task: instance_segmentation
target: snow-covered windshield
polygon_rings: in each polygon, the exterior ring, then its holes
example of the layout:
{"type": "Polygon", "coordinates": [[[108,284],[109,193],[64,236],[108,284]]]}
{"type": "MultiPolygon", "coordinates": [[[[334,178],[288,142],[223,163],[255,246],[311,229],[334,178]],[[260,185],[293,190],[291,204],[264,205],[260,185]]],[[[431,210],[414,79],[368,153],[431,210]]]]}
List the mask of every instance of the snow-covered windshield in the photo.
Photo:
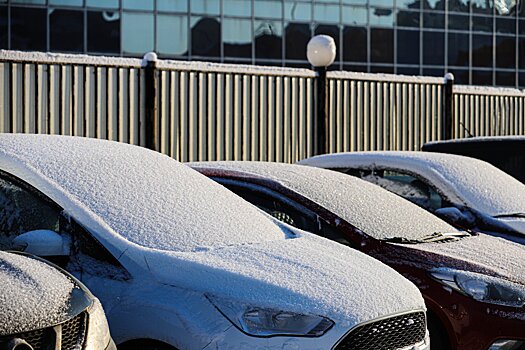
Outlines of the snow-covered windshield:
{"type": "Polygon", "coordinates": [[[327,170],[304,166],[261,162],[213,162],[209,163],[192,163],[192,167],[223,169],[235,170],[264,177],[275,181],[288,188],[317,203],[369,235],[379,239],[386,239],[396,237],[401,237],[410,240],[417,240],[435,233],[458,232],[455,228],[438,218],[408,201],[377,186],[347,175],[327,170]]]}
{"type": "Polygon", "coordinates": [[[212,248],[284,239],[287,235],[271,219],[236,195],[188,167],[164,155],[139,147],[118,143],[85,138],[38,135],[0,135],[0,167],[5,168],[9,164],[10,171],[19,176],[31,171],[39,176],[49,179],[57,188],[40,189],[53,199],[55,191],[63,191],[80,205],[86,208],[99,220],[128,241],[150,248],[175,251],[196,251],[212,248]]]}

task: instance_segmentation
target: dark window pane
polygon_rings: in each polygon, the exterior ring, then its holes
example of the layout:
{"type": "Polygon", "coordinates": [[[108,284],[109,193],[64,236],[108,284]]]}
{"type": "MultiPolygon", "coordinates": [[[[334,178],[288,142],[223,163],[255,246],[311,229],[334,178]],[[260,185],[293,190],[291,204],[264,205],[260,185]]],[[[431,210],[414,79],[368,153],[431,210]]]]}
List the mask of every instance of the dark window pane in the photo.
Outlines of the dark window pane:
{"type": "MultiPolygon", "coordinates": [[[[13,5],[13,3],[28,4],[37,5],[39,4],[44,5],[46,4],[46,0],[12,0],[10,1],[13,5]]],[[[9,1],[7,0],[0,0],[0,3],[6,3],[9,1]]]]}
{"type": "Polygon", "coordinates": [[[84,37],[83,33],[84,23],[84,16],[83,12],[71,10],[64,10],[52,9],[49,17],[50,23],[50,49],[58,51],[83,52],[84,50],[84,37]]]}
{"type": "Polygon", "coordinates": [[[469,71],[466,69],[450,69],[450,72],[453,73],[454,77],[454,80],[455,84],[462,84],[464,85],[469,84],[469,71]]]}
{"type": "Polygon", "coordinates": [[[123,12],[122,17],[122,50],[127,53],[137,54],[141,56],[150,51],[154,50],[154,19],[153,14],[143,13],[123,12]]]}
{"type": "Polygon", "coordinates": [[[461,33],[448,33],[448,66],[460,66],[469,67],[469,35],[461,33]]]}
{"type": "Polygon", "coordinates": [[[475,31],[489,32],[493,32],[493,18],[491,17],[479,16],[472,16],[472,30],[475,31]]]}
{"type": "Polygon", "coordinates": [[[373,66],[370,68],[370,72],[373,73],[386,73],[393,74],[394,72],[394,70],[393,66],[373,66]]]}
{"type": "Polygon", "coordinates": [[[396,2],[396,7],[400,9],[410,9],[419,10],[421,6],[421,2],[418,0],[399,0],[397,1],[396,2]]]}
{"type": "Polygon", "coordinates": [[[280,21],[255,21],[254,36],[255,34],[255,52],[256,58],[282,59],[282,29],[280,21]]]}
{"type": "Polygon", "coordinates": [[[485,14],[489,15],[493,13],[492,1],[472,1],[472,12],[474,13],[485,14]]]}
{"type": "Polygon", "coordinates": [[[252,58],[252,48],[251,21],[249,20],[227,18],[222,21],[222,28],[224,51],[224,56],[233,57],[248,58],[252,58]]]}
{"type": "MultiPolygon", "coordinates": [[[[525,35],[525,19],[520,19],[519,22],[519,29],[518,27],[519,34],[524,35],[525,35]]],[[[523,6],[524,7],[525,9],[525,6],[523,6]]]]}
{"type": "Polygon", "coordinates": [[[519,38],[518,49],[519,49],[518,56],[519,68],[521,69],[525,69],[525,38],[519,38]]]}
{"type": "Polygon", "coordinates": [[[182,56],[187,55],[188,51],[188,23],[187,16],[178,16],[174,15],[158,14],[156,24],[157,25],[156,50],[161,54],[175,55],[182,56]]]}
{"type": "Polygon", "coordinates": [[[288,23],[285,30],[286,59],[295,59],[306,60],[306,47],[311,35],[310,32],[310,28],[309,24],[292,23],[288,23]]]}
{"type": "Polygon", "coordinates": [[[346,65],[343,67],[344,71],[361,72],[368,72],[368,70],[366,65],[346,65]]]}
{"type": "Polygon", "coordinates": [[[397,25],[403,27],[414,27],[419,28],[420,26],[420,13],[415,11],[398,11],[397,16],[397,25]]]}
{"type": "Polygon", "coordinates": [[[449,0],[448,5],[449,12],[450,11],[466,13],[469,13],[470,9],[470,1],[456,0],[449,0]]]}
{"type": "Polygon", "coordinates": [[[499,86],[515,87],[516,85],[516,76],[515,72],[505,72],[497,71],[496,74],[496,85],[499,86]]]}
{"type": "Polygon", "coordinates": [[[444,77],[445,73],[444,74],[444,70],[440,69],[434,69],[424,68],[423,70],[423,74],[424,76],[439,77],[444,77]]]}
{"type": "Polygon", "coordinates": [[[371,28],[371,61],[381,63],[393,63],[393,30],[389,29],[375,28],[371,28]]]}
{"type": "Polygon", "coordinates": [[[444,33],[440,32],[433,32],[423,31],[423,64],[428,65],[444,65],[444,44],[445,42],[444,37],[444,33]]]}
{"type": "Polygon", "coordinates": [[[350,61],[355,62],[360,62],[367,63],[367,32],[366,28],[360,27],[344,27],[343,34],[343,60],[346,62],[350,61]]]}
{"type": "Polygon", "coordinates": [[[420,75],[419,70],[419,68],[401,67],[397,67],[397,74],[413,76],[418,76],[420,75]]]}
{"type": "Polygon", "coordinates": [[[427,12],[423,13],[423,25],[425,28],[429,28],[444,29],[445,25],[445,14],[443,13],[430,12],[427,12]]]}
{"type": "MultiPolygon", "coordinates": [[[[339,30],[339,26],[333,25],[318,25],[315,30],[313,34],[318,35],[322,34],[327,35],[333,38],[335,42],[337,48],[341,47],[340,45],[339,36],[340,38],[339,30]]],[[[340,50],[336,50],[336,56],[335,61],[340,61],[341,53],[340,55],[340,50]]],[[[303,49],[306,49],[306,45],[305,48],[303,49]]]]}
{"type": "Polygon", "coordinates": [[[191,35],[191,45],[192,55],[198,56],[215,57],[220,57],[220,48],[221,26],[219,21],[214,18],[205,17],[201,18],[191,19],[196,21],[192,24],[191,35]]]}
{"type": "Polygon", "coordinates": [[[437,1],[433,0],[429,1],[427,0],[422,1],[423,9],[428,10],[435,10],[444,11],[445,9],[445,1],[437,1]]]}
{"type": "Polygon", "coordinates": [[[8,47],[8,18],[7,7],[0,7],[0,48],[7,49],[8,47]]]}
{"type": "Polygon", "coordinates": [[[519,87],[521,88],[525,88],[525,72],[520,72],[519,75],[519,87]]]}
{"type": "Polygon", "coordinates": [[[516,32],[516,19],[514,18],[496,18],[496,30],[498,33],[502,33],[515,34],[516,32]]]}
{"type": "Polygon", "coordinates": [[[492,71],[479,71],[473,70],[472,73],[472,84],[477,85],[493,85],[492,78],[492,71]]]}
{"type": "Polygon", "coordinates": [[[516,51],[515,46],[516,48],[516,43],[515,38],[503,37],[496,37],[496,66],[499,68],[515,68],[516,64],[516,51]]]}
{"type": "Polygon", "coordinates": [[[403,64],[419,64],[420,42],[419,31],[399,30],[397,32],[397,62],[403,64]]]}
{"type": "Polygon", "coordinates": [[[88,12],[88,52],[111,53],[120,53],[120,16],[118,12],[88,12]]]}
{"type": "Polygon", "coordinates": [[[472,62],[473,66],[478,67],[492,67],[493,60],[492,59],[492,48],[493,50],[492,41],[492,36],[484,35],[472,35],[472,62]]]}
{"type": "Polygon", "coordinates": [[[20,50],[47,51],[46,42],[47,20],[47,9],[11,7],[11,49],[20,50]]]}
{"type": "Polygon", "coordinates": [[[469,30],[469,25],[470,21],[468,15],[457,15],[449,14],[449,18],[448,27],[449,29],[464,30],[469,30]]]}

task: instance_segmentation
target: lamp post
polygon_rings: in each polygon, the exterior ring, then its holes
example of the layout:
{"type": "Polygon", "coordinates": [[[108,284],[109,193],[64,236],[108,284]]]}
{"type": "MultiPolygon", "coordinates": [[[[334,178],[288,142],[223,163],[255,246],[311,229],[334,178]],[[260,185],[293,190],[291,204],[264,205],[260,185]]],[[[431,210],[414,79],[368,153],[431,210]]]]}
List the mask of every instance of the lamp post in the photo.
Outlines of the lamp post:
{"type": "Polygon", "coordinates": [[[327,35],[316,35],[310,39],[307,45],[307,59],[314,68],[317,73],[316,80],[316,92],[317,136],[317,145],[316,154],[323,154],[327,152],[326,131],[327,120],[326,103],[326,89],[327,81],[326,77],[327,67],[334,62],[336,54],[336,47],[334,39],[327,35]]]}

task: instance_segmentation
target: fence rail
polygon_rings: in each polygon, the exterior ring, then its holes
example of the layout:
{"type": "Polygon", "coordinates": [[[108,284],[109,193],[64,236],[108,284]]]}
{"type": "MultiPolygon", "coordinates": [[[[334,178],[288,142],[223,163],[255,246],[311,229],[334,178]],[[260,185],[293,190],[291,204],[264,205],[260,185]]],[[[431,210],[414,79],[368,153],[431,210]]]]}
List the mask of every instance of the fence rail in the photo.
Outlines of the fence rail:
{"type": "Polygon", "coordinates": [[[326,83],[326,135],[328,152],[371,150],[418,150],[424,142],[441,139],[448,127],[445,120],[447,108],[452,111],[450,132],[452,137],[524,134],[525,93],[521,90],[454,86],[451,105],[445,105],[446,96],[445,82],[442,78],[418,77],[341,72],[328,72],[326,81],[320,81],[313,70],[216,64],[203,62],[147,61],[136,59],[0,51],[0,132],[61,134],[101,138],[150,147],[182,161],[231,159],[238,160],[263,160],[291,162],[316,154],[320,148],[317,138],[318,123],[317,104],[319,84],[326,83]]]}

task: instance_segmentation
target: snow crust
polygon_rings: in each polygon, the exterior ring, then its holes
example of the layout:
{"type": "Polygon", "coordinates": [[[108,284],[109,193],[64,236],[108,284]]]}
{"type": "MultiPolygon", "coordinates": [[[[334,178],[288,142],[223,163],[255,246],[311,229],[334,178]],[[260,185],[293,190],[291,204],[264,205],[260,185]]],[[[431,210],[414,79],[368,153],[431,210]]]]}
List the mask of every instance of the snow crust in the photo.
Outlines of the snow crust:
{"type": "Polygon", "coordinates": [[[513,88],[496,87],[486,86],[457,85],[454,85],[454,92],[463,94],[482,95],[510,96],[516,96],[521,97],[525,96],[525,91],[513,88]]]}
{"type": "Polygon", "coordinates": [[[504,214],[525,212],[525,185],[506,173],[488,163],[477,159],[456,155],[439,153],[386,151],[387,152],[354,152],[323,155],[314,157],[300,161],[299,164],[325,168],[358,168],[362,169],[381,168],[395,169],[419,175],[433,185],[454,204],[467,206],[492,216],[504,214]]]}
{"type": "Polygon", "coordinates": [[[40,261],[22,256],[0,251],[0,336],[48,327],[62,322],[68,319],[68,311],[71,293],[75,286],[72,281],[56,269],[40,261]]]}
{"type": "Polygon", "coordinates": [[[494,142],[503,141],[525,141],[525,136],[517,135],[507,135],[503,136],[482,136],[463,138],[448,140],[436,141],[432,141],[425,143],[429,145],[436,144],[441,144],[445,143],[447,144],[462,143],[466,143],[482,141],[490,141],[494,142]]]}
{"type": "Polygon", "coordinates": [[[417,239],[431,234],[435,232],[451,232],[457,230],[445,222],[408,201],[377,186],[347,175],[331,171],[306,166],[264,162],[205,162],[191,164],[195,169],[202,168],[223,169],[256,176],[260,176],[275,181],[285,187],[292,190],[317,203],[366,233],[378,239],[384,239],[394,237],[404,237],[408,239],[417,239]]]}
{"type": "Polygon", "coordinates": [[[382,73],[364,73],[360,72],[338,71],[327,71],[327,77],[333,79],[363,80],[368,81],[391,82],[417,83],[418,84],[433,84],[444,85],[444,78],[436,77],[415,76],[399,75],[390,74],[382,73]]]}
{"type": "MultiPolygon", "coordinates": [[[[0,165],[8,160],[27,166],[40,176],[46,178],[92,213],[100,221],[126,240],[145,247],[166,250],[189,251],[224,246],[285,239],[285,235],[273,222],[255,208],[246,204],[242,199],[186,166],[162,154],[134,146],[108,141],[75,137],[66,137],[47,135],[24,135],[2,134],[0,138],[0,165]]],[[[50,192],[49,196],[57,195],[56,190],[50,192]]]]}

